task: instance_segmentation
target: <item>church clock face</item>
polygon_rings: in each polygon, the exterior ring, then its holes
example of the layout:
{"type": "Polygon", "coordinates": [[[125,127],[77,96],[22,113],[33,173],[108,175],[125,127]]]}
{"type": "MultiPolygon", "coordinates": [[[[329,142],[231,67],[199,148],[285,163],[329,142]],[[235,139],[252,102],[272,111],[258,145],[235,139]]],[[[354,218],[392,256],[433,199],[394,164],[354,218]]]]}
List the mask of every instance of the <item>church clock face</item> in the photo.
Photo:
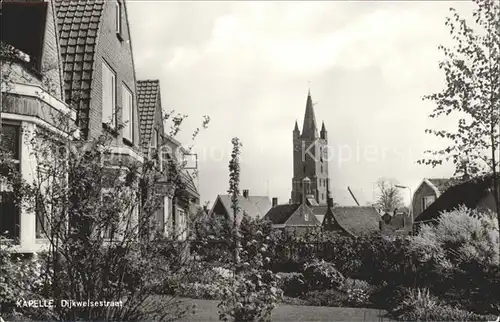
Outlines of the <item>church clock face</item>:
{"type": "Polygon", "coordinates": [[[301,143],[296,143],[294,147],[294,150],[298,152],[299,150],[300,152],[301,147],[301,143]]]}

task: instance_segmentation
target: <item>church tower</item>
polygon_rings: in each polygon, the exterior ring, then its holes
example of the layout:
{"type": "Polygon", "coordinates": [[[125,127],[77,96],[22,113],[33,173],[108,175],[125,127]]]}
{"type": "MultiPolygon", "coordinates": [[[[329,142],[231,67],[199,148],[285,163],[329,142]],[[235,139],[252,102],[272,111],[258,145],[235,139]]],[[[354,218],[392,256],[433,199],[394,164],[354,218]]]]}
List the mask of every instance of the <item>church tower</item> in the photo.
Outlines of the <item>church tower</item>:
{"type": "Polygon", "coordinates": [[[292,203],[300,203],[305,202],[310,206],[327,205],[329,189],[328,160],[328,144],[327,131],[324,122],[318,136],[318,132],[310,90],[307,97],[305,114],[303,123],[302,132],[300,132],[297,121],[295,123],[295,127],[293,131],[293,172],[291,199],[292,203]]]}

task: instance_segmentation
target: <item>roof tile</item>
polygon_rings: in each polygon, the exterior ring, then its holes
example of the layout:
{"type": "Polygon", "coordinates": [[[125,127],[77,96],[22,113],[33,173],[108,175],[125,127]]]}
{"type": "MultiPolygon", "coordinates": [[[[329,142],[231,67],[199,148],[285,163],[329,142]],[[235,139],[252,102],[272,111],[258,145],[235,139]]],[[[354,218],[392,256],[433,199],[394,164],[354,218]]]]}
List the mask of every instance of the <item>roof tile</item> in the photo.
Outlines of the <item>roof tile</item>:
{"type": "Polygon", "coordinates": [[[351,206],[347,207],[336,207],[331,210],[338,224],[354,236],[366,235],[380,230],[379,222],[381,221],[381,217],[374,207],[356,206],[351,206]]]}
{"type": "Polygon", "coordinates": [[[99,22],[103,15],[103,8],[104,0],[87,0],[84,2],[72,2],[65,0],[56,0],[55,4],[58,22],[61,52],[63,61],[64,77],[65,80],[76,80],[77,84],[70,81],[65,81],[65,90],[67,103],[71,101],[75,91],[82,89],[81,97],[90,97],[90,92],[92,76],[92,67],[94,59],[94,45],[98,34],[99,22]],[[80,83],[80,79],[85,79],[85,82],[80,83]]]}

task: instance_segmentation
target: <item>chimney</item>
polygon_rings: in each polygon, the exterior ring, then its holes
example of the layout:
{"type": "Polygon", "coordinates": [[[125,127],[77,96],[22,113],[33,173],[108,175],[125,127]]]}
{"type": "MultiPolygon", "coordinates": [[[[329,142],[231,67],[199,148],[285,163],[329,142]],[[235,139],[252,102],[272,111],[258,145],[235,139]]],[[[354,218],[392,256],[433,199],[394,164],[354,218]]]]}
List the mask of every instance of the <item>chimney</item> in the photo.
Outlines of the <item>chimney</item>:
{"type": "Polygon", "coordinates": [[[249,195],[249,191],[250,190],[246,189],[244,190],[243,191],[243,197],[248,199],[249,195]]]}
{"type": "Polygon", "coordinates": [[[274,197],[272,199],[272,207],[274,207],[278,205],[278,198],[274,197]]]}

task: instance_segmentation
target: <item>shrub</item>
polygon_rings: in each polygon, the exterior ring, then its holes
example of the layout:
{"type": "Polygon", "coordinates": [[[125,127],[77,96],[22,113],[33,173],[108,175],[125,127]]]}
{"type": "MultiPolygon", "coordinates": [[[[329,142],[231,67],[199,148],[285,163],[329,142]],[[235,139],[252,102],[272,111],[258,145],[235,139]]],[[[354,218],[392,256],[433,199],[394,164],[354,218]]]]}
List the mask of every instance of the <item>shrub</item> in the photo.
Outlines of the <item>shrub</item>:
{"type": "Polygon", "coordinates": [[[370,297],[374,287],[365,281],[347,278],[341,288],[341,290],[347,293],[347,297],[346,304],[353,307],[366,307],[371,304],[370,297]]]}
{"type": "MultiPolygon", "coordinates": [[[[16,254],[11,254],[5,251],[0,250],[0,305],[1,309],[0,313],[16,313],[16,309],[15,302],[20,299],[36,299],[40,300],[44,299],[44,291],[51,283],[50,275],[43,264],[43,260],[36,254],[28,256],[16,254]]],[[[23,309],[20,313],[27,314],[31,314],[30,309],[23,309]]]]}
{"type": "Polygon", "coordinates": [[[396,317],[400,321],[495,321],[497,317],[491,316],[484,316],[480,315],[464,310],[459,309],[451,306],[443,305],[438,305],[433,308],[429,310],[424,310],[421,308],[414,308],[414,310],[406,311],[396,317]]]}
{"type": "Polygon", "coordinates": [[[428,289],[412,289],[406,296],[401,302],[401,303],[392,313],[393,316],[399,320],[406,321],[485,321],[491,318],[495,321],[496,317],[479,315],[450,305],[443,304],[434,296],[430,293],[428,289]]]}
{"type": "Polygon", "coordinates": [[[307,286],[305,282],[304,283],[304,278],[302,273],[278,273],[279,281],[278,285],[283,292],[284,296],[297,297],[307,292],[307,286]]]}
{"type": "Polygon", "coordinates": [[[307,293],[301,297],[307,304],[307,305],[314,306],[338,307],[342,307],[347,300],[347,295],[340,291],[331,289],[329,290],[320,290],[312,291],[307,293]]]}
{"type": "Polygon", "coordinates": [[[345,278],[343,276],[335,267],[332,263],[329,263],[322,260],[320,261],[316,260],[311,263],[304,265],[304,269],[303,274],[304,278],[309,290],[314,291],[314,290],[337,289],[343,284],[345,278]]]}
{"type": "Polygon", "coordinates": [[[181,297],[193,298],[194,299],[217,300],[221,298],[222,292],[220,286],[215,284],[188,283],[189,284],[181,284],[177,290],[177,295],[181,297]]]}
{"type": "Polygon", "coordinates": [[[301,306],[305,306],[309,303],[305,300],[301,298],[284,296],[283,295],[281,303],[287,305],[301,306]]]}
{"type": "Polygon", "coordinates": [[[442,213],[438,221],[438,225],[423,225],[418,235],[412,238],[410,246],[412,251],[420,255],[419,259],[424,262],[435,259],[441,267],[446,268],[465,262],[477,262],[486,265],[499,265],[499,259],[498,247],[499,243],[498,223],[492,212],[482,213],[462,206],[457,209],[442,213]]]}
{"type": "Polygon", "coordinates": [[[412,289],[404,286],[392,283],[390,284],[384,283],[375,289],[371,295],[371,301],[375,307],[384,309],[391,310],[395,309],[401,302],[401,300],[408,296],[412,289]]]}
{"type": "Polygon", "coordinates": [[[219,305],[219,318],[223,321],[254,321],[265,322],[270,321],[271,312],[275,307],[277,303],[281,301],[282,296],[282,292],[277,286],[277,282],[276,275],[270,271],[263,272],[256,269],[246,271],[242,271],[234,275],[230,284],[222,287],[222,299],[219,305]]]}

